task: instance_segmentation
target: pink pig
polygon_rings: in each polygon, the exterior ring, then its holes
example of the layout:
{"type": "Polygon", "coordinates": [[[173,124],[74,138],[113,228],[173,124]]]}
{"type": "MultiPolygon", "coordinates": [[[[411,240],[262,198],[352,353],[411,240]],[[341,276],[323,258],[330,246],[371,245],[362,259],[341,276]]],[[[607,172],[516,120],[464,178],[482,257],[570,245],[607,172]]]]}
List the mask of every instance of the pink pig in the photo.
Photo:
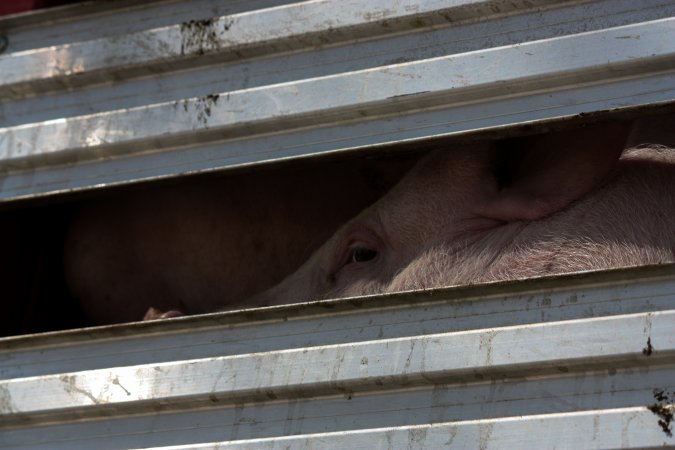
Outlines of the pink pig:
{"type": "Polygon", "coordinates": [[[385,196],[346,224],[297,271],[278,286],[247,301],[246,306],[274,305],[303,301],[447,286],[675,261],[675,150],[654,146],[623,151],[630,127],[620,123],[583,128],[573,132],[557,132],[523,140],[517,148],[499,149],[487,142],[457,148],[437,149],[423,159],[385,196]]]}
{"type": "Polygon", "coordinates": [[[88,322],[95,325],[140,320],[150,307],[147,318],[211,312],[224,307],[236,307],[244,300],[277,284],[294,271],[345,222],[383,195],[414,164],[414,159],[405,155],[383,165],[377,159],[353,158],[339,162],[295,164],[214,178],[187,180],[174,184],[107,194],[83,203],[72,219],[65,245],[64,269],[70,291],[81,306],[88,322]]]}
{"type": "MultiPolygon", "coordinates": [[[[631,125],[614,123],[520,138],[505,148],[503,143],[479,142],[437,148],[421,158],[383,197],[365,209],[379,194],[352,164],[342,168],[324,165],[322,170],[251,174],[211,183],[165,188],[119,197],[84,208],[73,224],[66,247],[66,271],[73,294],[80,300],[92,324],[134,320],[160,318],[228,309],[292,303],[313,300],[521,278],[572,272],[675,261],[675,151],[663,146],[647,146],[623,151],[629,141],[631,125]]],[[[391,187],[413,163],[406,159],[380,177],[380,187],[391,187]]],[[[655,133],[667,141],[670,137],[663,126],[651,130],[642,126],[632,133],[633,142],[655,133]]]]}

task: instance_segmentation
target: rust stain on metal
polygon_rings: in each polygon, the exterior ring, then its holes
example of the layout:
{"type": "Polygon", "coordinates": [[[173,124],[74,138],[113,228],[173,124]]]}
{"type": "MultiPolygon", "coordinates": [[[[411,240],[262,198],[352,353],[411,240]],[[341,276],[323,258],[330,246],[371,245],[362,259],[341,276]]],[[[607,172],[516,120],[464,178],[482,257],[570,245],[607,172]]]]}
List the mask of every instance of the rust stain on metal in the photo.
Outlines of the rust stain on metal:
{"type": "Polygon", "coordinates": [[[408,448],[424,448],[427,438],[427,431],[428,431],[426,427],[422,427],[418,428],[413,428],[409,430],[408,437],[408,448]]]}
{"type": "Polygon", "coordinates": [[[647,313],[645,323],[643,331],[647,337],[647,345],[643,348],[642,352],[644,356],[649,356],[654,352],[654,348],[651,342],[652,326],[652,313],[647,313]]]}
{"type": "Polygon", "coordinates": [[[278,397],[276,393],[275,393],[273,389],[267,389],[265,390],[265,394],[269,400],[274,400],[278,399],[278,397]]]}
{"type": "Polygon", "coordinates": [[[12,398],[11,394],[7,388],[3,386],[0,386],[0,413],[4,414],[13,413],[16,409],[12,402],[12,398]]]}
{"type": "Polygon", "coordinates": [[[127,396],[131,396],[131,392],[126,389],[120,382],[118,377],[114,377],[111,381],[111,383],[118,386],[125,392],[127,396]]]}
{"type": "Polygon", "coordinates": [[[181,23],[181,55],[192,54],[201,55],[218,49],[221,43],[219,35],[228,31],[232,25],[231,21],[223,21],[222,30],[218,30],[217,26],[219,22],[217,18],[213,18],[202,20],[193,20],[181,23]]]}
{"type": "Polygon", "coordinates": [[[197,115],[197,119],[205,128],[208,124],[208,121],[211,116],[212,109],[217,103],[220,97],[220,94],[210,94],[205,96],[199,97],[193,100],[186,99],[182,101],[176,101],[173,106],[174,108],[178,108],[178,105],[182,103],[182,108],[185,113],[188,113],[192,107],[197,115]]]}
{"type": "Polygon", "coordinates": [[[654,349],[651,343],[651,339],[649,336],[647,340],[647,345],[644,347],[642,351],[643,355],[648,356],[650,356],[653,352],[654,349]]]}
{"type": "Polygon", "coordinates": [[[675,403],[675,393],[669,393],[661,389],[656,389],[653,391],[654,399],[658,402],[646,407],[659,418],[658,424],[666,435],[669,437],[673,437],[672,430],[672,425],[674,418],[675,406],[672,404],[675,403]]]}
{"type": "Polygon", "coordinates": [[[63,375],[58,378],[63,383],[65,391],[70,394],[79,394],[83,395],[91,400],[93,404],[101,404],[100,400],[95,397],[92,393],[87,390],[82,388],[77,385],[78,379],[75,375],[63,375]]]}

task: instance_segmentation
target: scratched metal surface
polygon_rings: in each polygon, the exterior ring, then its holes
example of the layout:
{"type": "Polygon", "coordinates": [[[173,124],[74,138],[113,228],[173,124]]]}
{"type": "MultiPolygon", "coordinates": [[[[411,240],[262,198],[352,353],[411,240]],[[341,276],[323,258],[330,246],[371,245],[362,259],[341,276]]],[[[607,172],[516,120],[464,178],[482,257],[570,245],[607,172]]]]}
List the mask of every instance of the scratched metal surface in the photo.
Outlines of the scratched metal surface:
{"type": "Polygon", "coordinates": [[[366,448],[439,448],[450,444],[465,448],[639,448],[674,445],[672,415],[675,404],[675,264],[418,292],[241,311],[170,320],[162,323],[139,323],[0,340],[0,448],[195,448],[366,448]]]}
{"type": "Polygon", "coordinates": [[[675,0],[645,0],[638,5],[627,0],[571,1],[438,0],[393,2],[359,0],[220,2],[201,0],[190,9],[182,2],[101,2],[68,20],[66,13],[41,13],[37,19],[15,18],[0,20],[0,29],[9,44],[0,61],[0,202],[192,173],[363,148],[576,116],[597,111],[627,108],[675,101],[675,0]]]}
{"type": "MultiPolygon", "coordinates": [[[[0,202],[313,155],[572,117],[597,111],[666,104],[675,100],[675,0],[484,1],[454,0],[404,1],[162,1],[103,1],[0,20],[0,34],[7,36],[7,47],[0,61],[0,202]]],[[[675,266],[669,265],[268,308],[142,323],[0,339],[0,449],[205,448],[630,448],[675,447],[675,266]]]]}

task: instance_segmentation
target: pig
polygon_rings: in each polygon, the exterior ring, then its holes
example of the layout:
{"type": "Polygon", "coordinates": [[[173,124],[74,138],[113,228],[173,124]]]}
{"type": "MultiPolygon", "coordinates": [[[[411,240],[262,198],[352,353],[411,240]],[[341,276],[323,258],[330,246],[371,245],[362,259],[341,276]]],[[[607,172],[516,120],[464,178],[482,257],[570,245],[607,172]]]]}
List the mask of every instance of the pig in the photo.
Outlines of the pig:
{"type": "Polygon", "coordinates": [[[387,194],[344,225],[298,270],[277,286],[244,302],[241,306],[256,307],[317,300],[535,277],[572,272],[671,262],[675,261],[675,150],[661,146],[644,146],[623,151],[631,130],[624,122],[582,127],[578,130],[554,132],[521,140],[509,149],[488,142],[479,142],[454,148],[437,148],[426,156],[387,194]]]}
{"type": "Polygon", "coordinates": [[[97,325],[135,321],[145,318],[164,318],[182,314],[195,314],[212,312],[224,307],[235,307],[248,298],[277,284],[294,271],[345,222],[389,190],[416,161],[417,155],[405,152],[382,164],[380,155],[369,158],[355,157],[317,162],[294,161],[292,165],[277,167],[258,167],[256,171],[229,173],[215,177],[198,177],[168,184],[117,191],[84,200],[76,207],[65,238],[63,267],[69,291],[79,303],[88,324],[97,325]]]}
{"type": "Polygon", "coordinates": [[[66,247],[66,270],[71,288],[93,324],[176,317],[181,315],[354,296],[523,278],[582,271],[675,261],[675,152],[664,146],[644,146],[623,150],[646,135],[621,121],[541,134],[504,142],[478,141],[437,145],[418,159],[409,157],[383,177],[374,190],[350,169],[327,166],[285,174],[260,172],[204,185],[176,186],[120,196],[85,207],[73,222],[66,247]]]}

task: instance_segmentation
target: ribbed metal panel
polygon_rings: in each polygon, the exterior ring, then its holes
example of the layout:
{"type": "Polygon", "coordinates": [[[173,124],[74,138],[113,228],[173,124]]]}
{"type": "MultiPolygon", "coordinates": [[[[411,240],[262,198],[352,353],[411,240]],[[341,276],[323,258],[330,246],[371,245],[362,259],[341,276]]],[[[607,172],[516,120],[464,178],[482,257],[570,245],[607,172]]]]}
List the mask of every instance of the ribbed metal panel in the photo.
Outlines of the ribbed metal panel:
{"type": "MultiPolygon", "coordinates": [[[[198,172],[568,118],[604,110],[667,105],[675,100],[675,0],[549,1],[545,0],[313,1],[100,1],[0,20],[0,32],[9,38],[0,64],[0,202],[198,172]]],[[[215,448],[626,448],[674,447],[675,355],[675,266],[668,265],[354,299],[347,299],[21,337],[0,339],[0,449],[215,448]]]]}
{"type": "Polygon", "coordinates": [[[391,2],[329,0],[305,2],[200,2],[190,8],[179,2],[125,3],[103,2],[69,21],[60,13],[50,25],[48,13],[42,13],[44,22],[31,25],[8,19],[0,23],[9,40],[9,48],[0,58],[0,152],[2,201],[86,188],[419,139],[574,116],[601,110],[620,109],[675,100],[675,24],[675,4],[672,0],[620,1],[500,1],[440,0],[391,2]]]}
{"type": "Polygon", "coordinates": [[[100,448],[190,446],[248,448],[440,448],[451,444],[463,448],[639,448],[674,445],[672,416],[675,393],[675,265],[532,280],[225,313],[153,323],[144,323],[0,340],[0,412],[2,416],[0,448],[100,448]]]}

